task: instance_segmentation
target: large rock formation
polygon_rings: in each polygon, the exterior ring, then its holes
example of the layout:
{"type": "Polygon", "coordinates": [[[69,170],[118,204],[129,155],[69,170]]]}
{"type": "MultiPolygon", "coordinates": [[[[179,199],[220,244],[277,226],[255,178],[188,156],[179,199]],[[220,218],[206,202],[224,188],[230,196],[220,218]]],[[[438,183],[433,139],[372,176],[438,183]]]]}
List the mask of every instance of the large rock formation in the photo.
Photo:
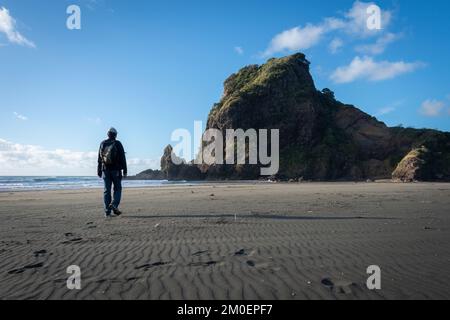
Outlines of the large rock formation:
{"type": "MultiPolygon", "coordinates": [[[[443,180],[450,179],[450,134],[433,130],[421,130],[388,127],[383,123],[353,106],[344,104],[336,100],[332,91],[328,89],[317,91],[309,70],[309,63],[303,54],[299,53],[294,55],[278,59],[271,59],[265,64],[260,66],[254,65],[246,67],[231,76],[225,81],[223,98],[212,108],[208,118],[207,128],[215,128],[225,132],[226,129],[280,129],[280,165],[279,178],[288,179],[302,177],[309,180],[360,180],[390,178],[395,169],[394,178],[409,181],[408,168],[414,167],[413,179],[426,180],[443,180]],[[401,160],[412,151],[423,147],[429,150],[426,161],[418,161],[401,160]]],[[[204,165],[199,167],[189,164],[174,166],[170,161],[170,150],[166,149],[162,162],[162,170],[169,179],[182,180],[193,178],[220,179],[259,179],[259,166],[204,165]]]]}
{"type": "Polygon", "coordinates": [[[168,145],[165,149],[163,155],[161,159],[161,171],[163,172],[165,179],[174,181],[181,180],[196,181],[205,179],[205,176],[196,165],[191,164],[193,163],[188,164],[182,159],[178,158],[173,152],[173,149],[171,145],[168,145]]]}
{"type": "Polygon", "coordinates": [[[435,137],[433,141],[424,144],[420,147],[414,149],[405,156],[400,162],[392,175],[394,181],[404,182],[425,181],[450,181],[450,144],[448,138],[443,135],[439,137],[435,137]]]}
{"type": "Polygon", "coordinates": [[[154,170],[151,169],[144,171],[134,176],[130,176],[125,178],[125,180],[166,180],[166,174],[160,170],[154,170]]]}
{"type": "Polygon", "coordinates": [[[421,178],[422,174],[422,169],[425,165],[425,160],[424,158],[429,151],[426,147],[422,147],[413,150],[401,161],[394,172],[392,176],[394,181],[403,182],[412,182],[417,181],[421,178]]]}

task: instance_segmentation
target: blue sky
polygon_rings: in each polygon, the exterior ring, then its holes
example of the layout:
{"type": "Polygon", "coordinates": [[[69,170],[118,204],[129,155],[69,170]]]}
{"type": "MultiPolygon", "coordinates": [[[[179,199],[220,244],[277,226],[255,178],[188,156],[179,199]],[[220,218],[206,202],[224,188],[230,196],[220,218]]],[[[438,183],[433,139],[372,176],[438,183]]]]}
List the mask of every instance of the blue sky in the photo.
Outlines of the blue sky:
{"type": "Polygon", "coordinates": [[[170,141],[171,133],[179,127],[193,130],[194,120],[205,120],[212,105],[220,99],[223,81],[232,73],[249,64],[261,64],[268,58],[303,51],[312,63],[311,68],[318,90],[329,86],[340,101],[353,104],[390,125],[434,128],[450,132],[450,41],[450,2],[446,0],[423,1],[391,0],[373,2],[382,9],[382,30],[375,32],[366,31],[359,18],[369,3],[350,1],[219,0],[210,1],[40,0],[0,0],[0,175],[95,175],[93,160],[99,144],[110,125],[117,128],[131,163],[131,174],[149,167],[156,168],[163,149],[170,141]],[[66,8],[73,3],[81,8],[81,30],[68,30],[66,8]]]}

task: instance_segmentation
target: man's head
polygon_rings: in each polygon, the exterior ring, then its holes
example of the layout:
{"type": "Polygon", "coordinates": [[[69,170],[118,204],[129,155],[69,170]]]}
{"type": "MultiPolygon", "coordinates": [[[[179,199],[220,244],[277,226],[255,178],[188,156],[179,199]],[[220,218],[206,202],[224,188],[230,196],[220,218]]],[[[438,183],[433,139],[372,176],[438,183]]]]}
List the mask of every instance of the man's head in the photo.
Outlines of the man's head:
{"type": "Polygon", "coordinates": [[[112,127],[112,128],[109,129],[107,134],[110,139],[116,139],[117,137],[117,131],[116,129],[112,127]]]}

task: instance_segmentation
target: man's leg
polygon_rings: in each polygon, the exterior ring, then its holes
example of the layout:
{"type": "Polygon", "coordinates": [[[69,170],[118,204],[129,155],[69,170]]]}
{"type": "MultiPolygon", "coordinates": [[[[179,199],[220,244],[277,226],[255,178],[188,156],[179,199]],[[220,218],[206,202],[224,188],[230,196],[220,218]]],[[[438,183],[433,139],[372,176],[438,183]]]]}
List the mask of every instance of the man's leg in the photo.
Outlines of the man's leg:
{"type": "Polygon", "coordinates": [[[112,174],[113,178],[114,190],[113,202],[112,203],[113,209],[118,209],[121,201],[122,191],[122,176],[120,171],[114,171],[112,174]]]}
{"type": "Polygon", "coordinates": [[[111,174],[112,173],[108,171],[104,171],[103,173],[104,185],[104,204],[105,212],[108,216],[109,215],[111,214],[111,207],[110,209],[112,199],[111,194],[112,185],[113,181],[111,174]]]}

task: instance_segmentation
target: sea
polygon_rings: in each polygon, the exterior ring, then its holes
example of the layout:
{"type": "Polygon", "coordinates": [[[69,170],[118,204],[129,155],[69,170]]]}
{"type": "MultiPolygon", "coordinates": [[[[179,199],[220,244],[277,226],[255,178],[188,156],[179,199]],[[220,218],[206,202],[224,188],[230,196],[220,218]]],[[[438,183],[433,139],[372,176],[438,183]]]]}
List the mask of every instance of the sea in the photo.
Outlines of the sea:
{"type": "MultiPolygon", "coordinates": [[[[0,176],[0,192],[13,191],[51,190],[67,190],[103,188],[103,180],[97,177],[79,176],[77,177],[61,176],[0,176]]],[[[155,187],[159,187],[171,185],[188,185],[193,184],[184,181],[178,182],[171,182],[163,180],[154,181],[146,180],[123,180],[123,188],[155,187]]]]}

